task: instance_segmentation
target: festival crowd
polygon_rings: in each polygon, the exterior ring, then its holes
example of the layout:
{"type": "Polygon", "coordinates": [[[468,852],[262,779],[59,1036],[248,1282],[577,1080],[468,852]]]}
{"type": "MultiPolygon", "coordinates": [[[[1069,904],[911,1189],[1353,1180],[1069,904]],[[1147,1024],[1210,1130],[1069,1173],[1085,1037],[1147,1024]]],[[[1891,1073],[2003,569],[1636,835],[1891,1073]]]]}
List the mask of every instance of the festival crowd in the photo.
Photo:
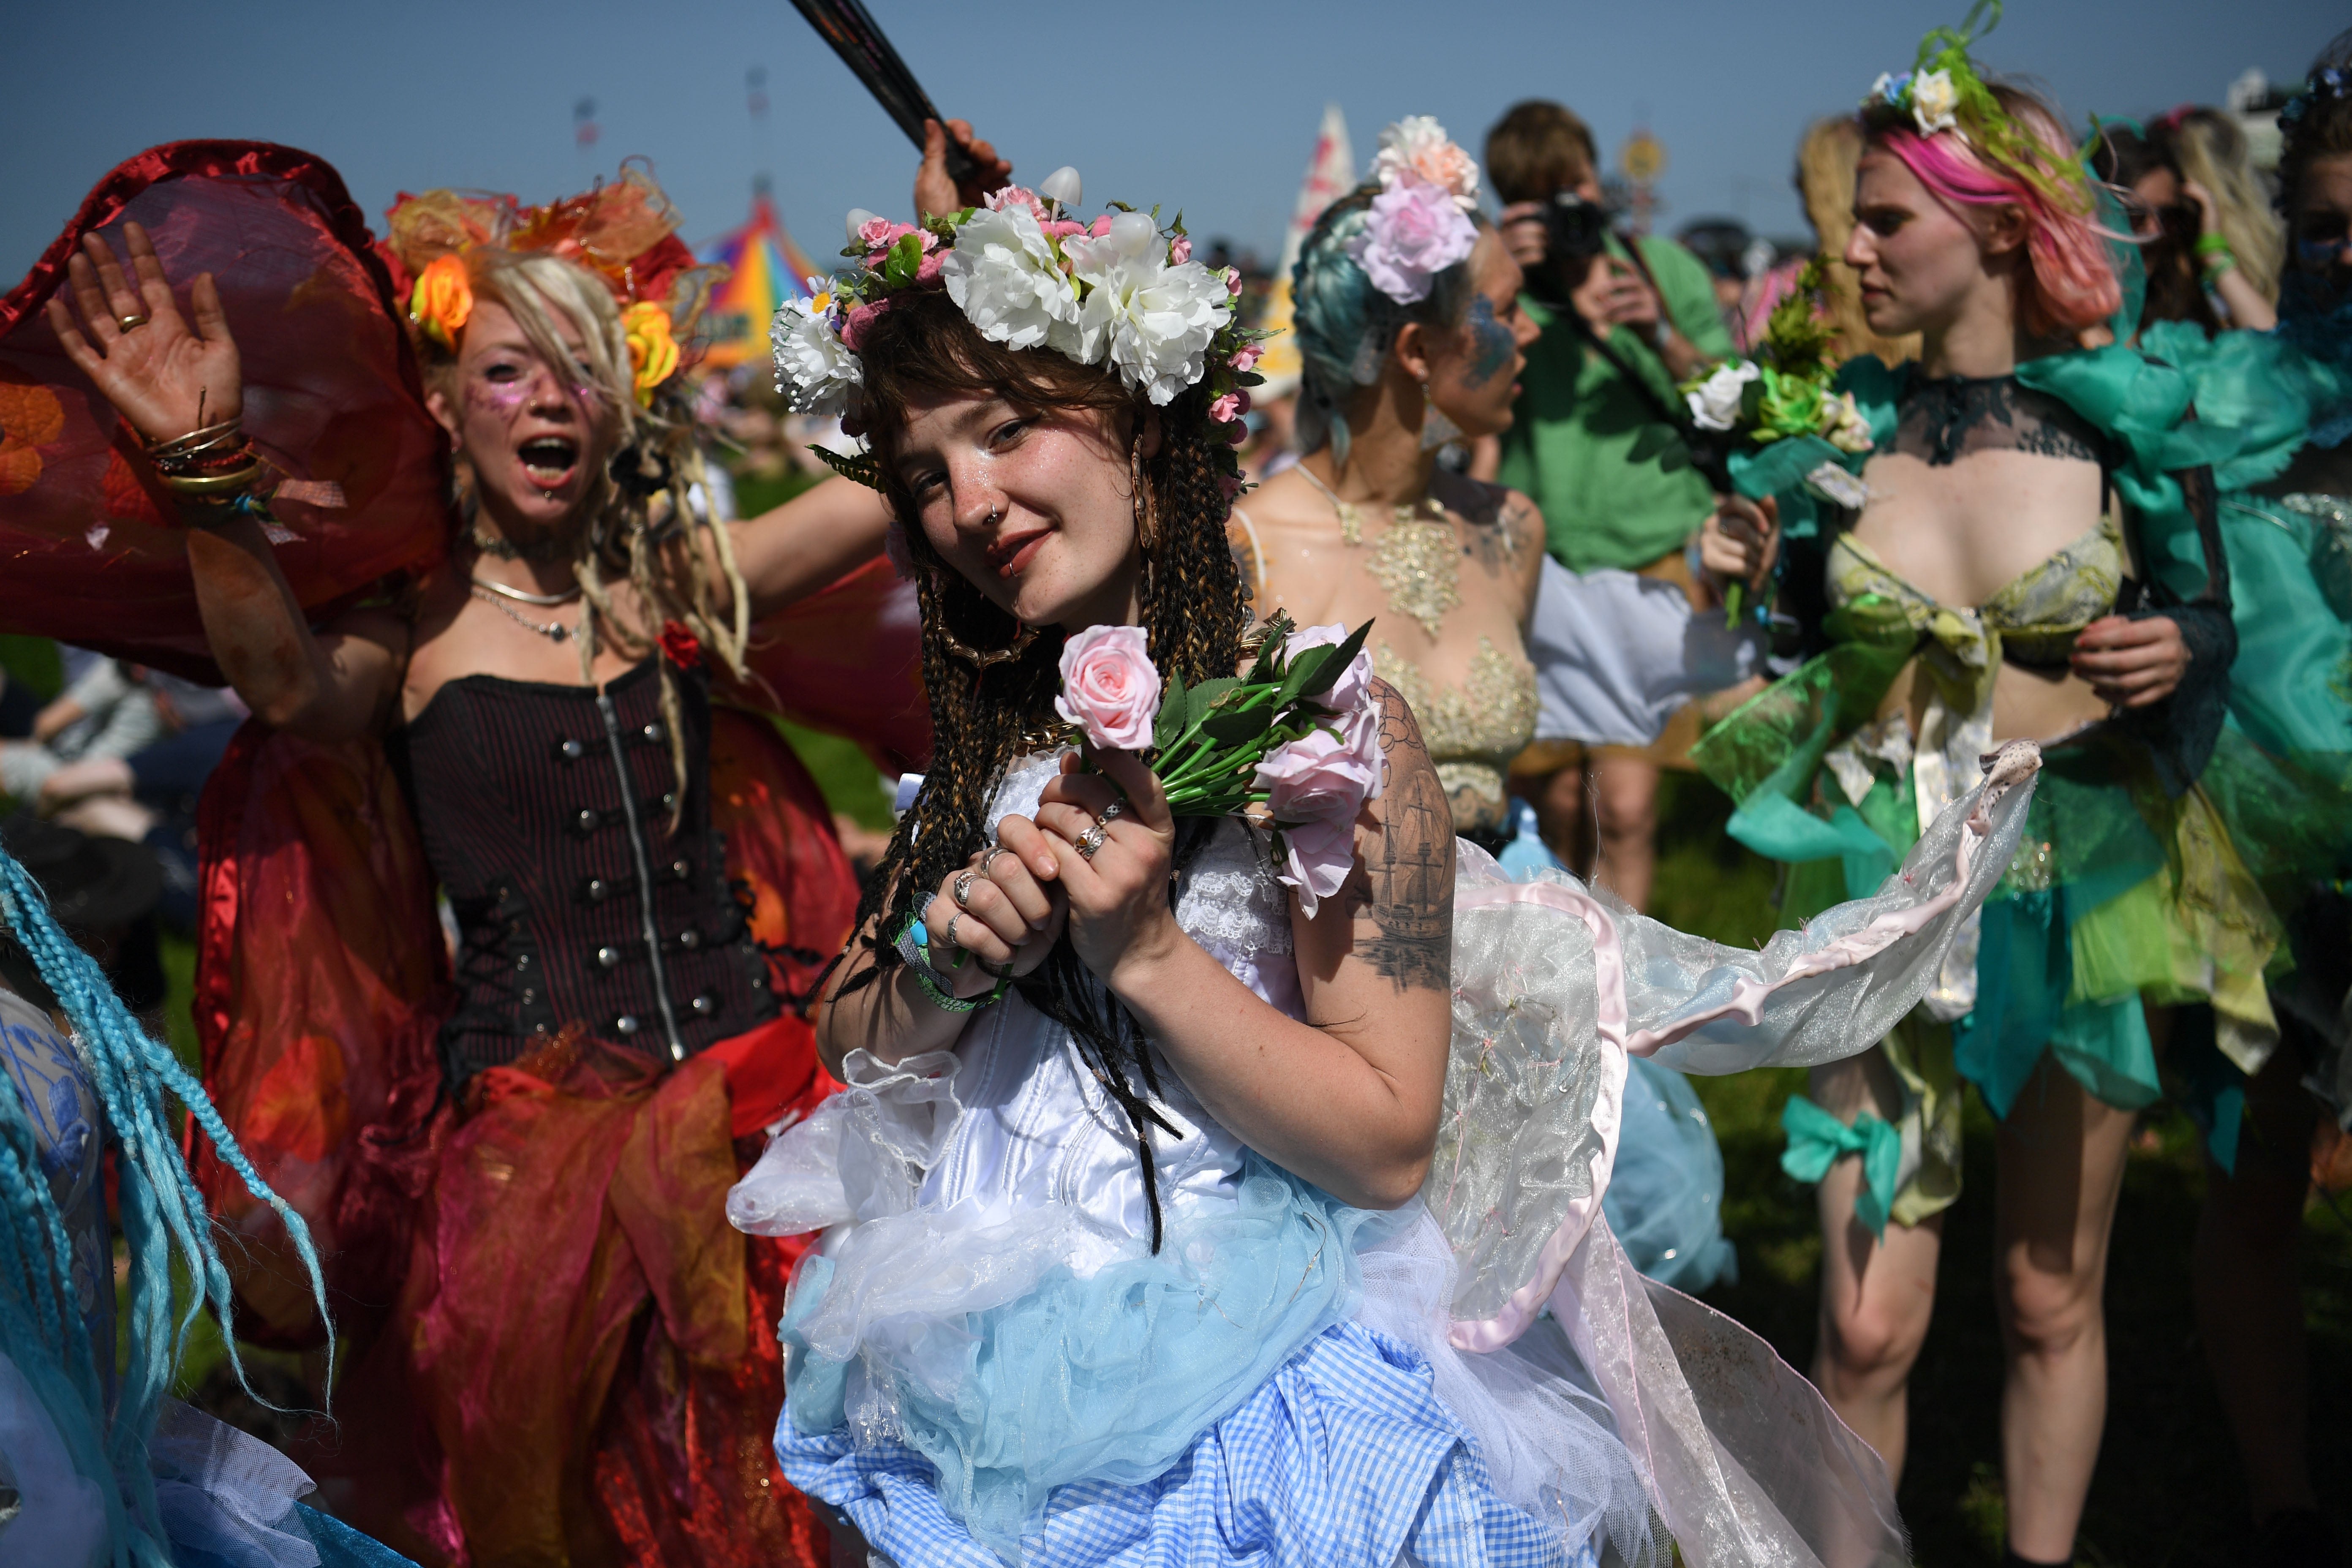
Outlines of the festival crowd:
{"type": "Polygon", "coordinates": [[[395,1565],[1894,1564],[1911,1561],[1896,1497],[1952,1206],[1992,1206],[2005,1563],[2072,1563],[2107,1418],[2106,1265],[2136,1126],[2169,1099],[2199,1135],[2204,1204],[2184,1285],[2250,1500],[2245,1562],[2340,1564],[2341,1495],[2315,1478],[2298,1247],[2305,1202],[2352,1177],[2352,32],[2265,103],[2086,121],[1977,63],[1989,3],[1802,138],[1803,247],[1702,224],[1677,241],[1625,224],[1588,123],[1557,101],[1507,106],[1474,150],[1408,114],[1273,274],[1158,222],[1187,192],[1098,192],[934,119],[904,213],[851,212],[840,267],[775,312],[769,364],[698,366],[714,268],[646,168],[551,204],[431,188],[370,225],[325,159],[270,143],[167,143],[109,173],[0,320],[0,1563],[395,1565]],[[1736,1276],[1721,1152],[1689,1076],[1809,1068],[1784,1113],[1782,1170],[1818,1194],[1819,1331],[1801,1372],[1697,1296],[1736,1276]],[[1662,788],[1679,771],[1728,797],[1728,837],[1775,865],[1776,933],[1750,950],[1653,920],[1662,788]],[[834,813],[787,733],[840,736],[898,790],[887,835],[834,813]],[[172,1050],[166,955],[193,950],[194,1053],[172,1050]],[[207,1412],[177,1379],[207,1317],[228,1358],[207,1412]],[[1990,1169],[1961,1169],[1970,1091],[1996,1122],[1990,1169]]]}

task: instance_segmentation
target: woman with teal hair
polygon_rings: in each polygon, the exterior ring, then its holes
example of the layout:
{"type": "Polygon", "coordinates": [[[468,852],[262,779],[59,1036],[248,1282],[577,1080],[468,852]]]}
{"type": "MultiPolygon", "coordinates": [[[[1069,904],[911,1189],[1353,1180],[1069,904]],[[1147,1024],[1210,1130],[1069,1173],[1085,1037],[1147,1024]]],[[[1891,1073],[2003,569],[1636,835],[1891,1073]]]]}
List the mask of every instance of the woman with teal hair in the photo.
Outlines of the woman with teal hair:
{"type": "Polygon", "coordinates": [[[395,1568],[406,1560],[296,1500],[311,1490],[310,1479],[277,1452],[168,1396],[198,1312],[209,1310],[222,1321],[232,1368],[243,1379],[230,1323],[231,1283],[163,1102],[166,1090],[183,1103],[230,1167],[286,1221],[324,1314],[323,1289],[306,1226],[258,1178],[193,1077],[130,1016],[94,961],[58,927],[38,886],[17,860],[0,849],[0,1487],[14,1493],[13,1508],[0,1509],[0,1560],[64,1568],[205,1568],[267,1563],[273,1568],[395,1568]],[[127,1256],[127,1355],[118,1370],[115,1278],[100,1154],[110,1145],[127,1256]]]}

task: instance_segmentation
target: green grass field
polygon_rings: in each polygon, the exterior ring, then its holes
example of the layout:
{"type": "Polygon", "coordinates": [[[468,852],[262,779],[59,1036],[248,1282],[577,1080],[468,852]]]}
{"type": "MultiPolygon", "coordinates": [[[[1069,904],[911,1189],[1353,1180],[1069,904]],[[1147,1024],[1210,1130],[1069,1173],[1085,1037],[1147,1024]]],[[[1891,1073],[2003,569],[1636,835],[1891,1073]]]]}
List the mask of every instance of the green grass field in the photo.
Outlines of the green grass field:
{"type": "MultiPolygon", "coordinates": [[[[2245,1491],[2199,1346],[2189,1300],[2189,1251],[2204,1180],[2186,1119],[2168,1111],[2152,1115],[2129,1163],[2107,1291],[2112,1389],[2105,1442],[2077,1558],[2083,1563],[2150,1568],[2230,1563],[2247,1534],[2245,1491]]],[[[1999,1351],[1991,1302],[1991,1121],[1971,1100],[1966,1133],[1971,1189],[1948,1219],[1937,1313],[1913,1387],[1912,1456],[1900,1500],[1924,1568],[1963,1568],[1999,1561],[2002,1512],[1998,1461],[1999,1351]]],[[[1811,1355],[1820,1239],[1810,1191],[1780,1172],[1778,1117],[1787,1096],[1803,1085],[1801,1072],[1762,1072],[1695,1082],[1717,1125],[1727,1168],[1725,1226],[1740,1251],[1741,1281],[1711,1293],[1712,1304],[1751,1325],[1801,1368],[1811,1355]]],[[[1756,944],[1772,930],[1770,867],[1724,837],[1727,804],[1697,778],[1670,775],[1664,798],[1655,913],[1673,924],[1729,942],[1756,944]]],[[[2320,1477],[2352,1474],[2352,1436],[2334,1416],[2352,1405],[2352,1230],[2339,1212],[2315,1202],[2306,1212],[2305,1298],[2312,1341],[2313,1469],[2320,1477]]],[[[833,805],[874,828],[887,826],[888,787],[854,745],[795,730],[790,733],[833,805]]],[[[191,1393],[267,1432],[270,1419],[232,1397],[216,1333],[207,1322],[186,1368],[191,1393]]],[[[167,946],[172,1044],[192,1056],[190,948],[167,946]]],[[[0,645],[0,659],[37,680],[54,670],[23,645],[0,645]]],[[[286,1389],[290,1360],[257,1357],[264,1389],[286,1389]]],[[[782,497],[747,493],[746,510],[782,497]]]]}

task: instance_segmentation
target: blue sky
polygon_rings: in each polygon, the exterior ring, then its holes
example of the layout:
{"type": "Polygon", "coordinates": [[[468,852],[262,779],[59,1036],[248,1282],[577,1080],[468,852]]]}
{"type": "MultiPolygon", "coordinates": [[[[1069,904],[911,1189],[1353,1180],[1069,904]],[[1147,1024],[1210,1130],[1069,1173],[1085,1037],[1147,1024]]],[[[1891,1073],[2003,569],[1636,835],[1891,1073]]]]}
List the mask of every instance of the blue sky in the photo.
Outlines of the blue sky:
{"type": "MultiPolygon", "coordinates": [[[[119,0],[100,8],[35,5],[11,19],[12,79],[0,109],[0,282],[20,278],[106,168],[148,144],[198,136],[267,139],[305,147],[335,163],[373,219],[399,190],[446,185],[509,190],[537,202],[578,190],[629,153],[648,155],[698,242],[741,220],[754,173],[769,169],[787,223],[814,254],[828,255],[853,205],[897,214],[908,202],[913,152],[785,0],[410,0],[399,5],[119,0]],[[593,97],[602,136],[591,153],[574,147],[573,106],[593,97]],[[747,112],[745,79],[762,66],[772,105],[763,129],[747,112]]],[[[1404,113],[1434,113],[1475,153],[1492,120],[1523,96],[1562,99],[1591,120],[1609,153],[1643,121],[1667,146],[1665,226],[1723,213],[1770,232],[1802,232],[1788,182],[1794,144],[1810,118],[1852,106],[1878,71],[1907,65],[1922,31],[1965,10],[1961,0],[1746,5],[1722,0],[1617,0],[1614,4],[1199,1],[1181,6],[1042,0],[867,0],[935,100],[994,137],[1032,181],[1066,162],[1084,173],[1087,196],[1182,206],[1193,233],[1276,246],[1326,100],[1341,104],[1363,161],[1383,123],[1404,113]]],[[[2291,79],[2345,17],[2341,6],[2299,0],[2012,0],[2008,19],[1979,51],[1994,68],[2037,76],[2074,118],[2212,100],[2249,65],[2291,79]]]]}

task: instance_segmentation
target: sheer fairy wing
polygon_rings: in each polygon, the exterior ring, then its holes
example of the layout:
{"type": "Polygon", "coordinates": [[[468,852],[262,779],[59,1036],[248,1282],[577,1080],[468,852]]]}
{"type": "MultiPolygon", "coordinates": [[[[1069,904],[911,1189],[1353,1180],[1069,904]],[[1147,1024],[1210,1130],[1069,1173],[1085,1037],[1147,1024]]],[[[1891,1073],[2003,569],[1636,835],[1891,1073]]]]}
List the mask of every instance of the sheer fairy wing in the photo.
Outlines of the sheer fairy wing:
{"type": "MultiPolygon", "coordinates": [[[[326,745],[247,721],[208,783],[200,806],[200,930],[194,1009],[207,1091],[259,1173],[307,1221],[338,1303],[389,1303],[405,1265],[410,1215],[432,1159],[430,1129],[440,1089],[436,1034],[454,1002],[432,879],[406,805],[381,747],[373,740],[326,745]]],[[[238,1294],[251,1313],[237,1325],[244,1337],[283,1343],[309,1343],[319,1329],[306,1276],[289,1252],[282,1226],[205,1147],[193,1151],[192,1168],[216,1217],[243,1241],[238,1294]]]]}
{"type": "Polygon", "coordinates": [[[927,766],[931,748],[929,711],[921,679],[920,620],[913,584],[898,578],[887,560],[879,558],[755,626],[746,664],[754,679],[740,697],[752,706],[772,709],[793,721],[854,740],[891,776],[927,766]]]}
{"type": "Polygon", "coordinates": [[[726,836],[729,877],[751,896],[752,935],[769,959],[771,982],[790,1009],[806,1005],[824,969],[845,943],[854,921],[859,891],[856,875],[837,840],[829,811],[812,776],[765,717],[720,707],[712,714],[711,784],[714,825],[726,836]]]}
{"type": "Polygon", "coordinates": [[[105,235],[122,255],[121,224],[142,223],[186,310],[189,285],[202,272],[215,275],[246,378],[243,426],[281,479],[271,502],[276,558],[313,619],[326,619],[385,575],[431,563],[446,545],[447,443],[424,406],[412,351],[364,222],[333,168],[310,153],[266,143],[192,141],[151,149],[111,171],[23,282],[0,301],[0,627],[59,637],[213,684],[220,679],[203,635],[181,538],[137,437],[63,355],[43,308],[65,282],[67,259],[89,232],[105,235]]]}
{"type": "Polygon", "coordinates": [[[1484,854],[1463,848],[1455,897],[1454,1026],[1440,1141],[1423,1197],[1445,1231],[1460,1266],[1452,1338],[1462,1349],[1492,1350],[1515,1341],[1544,1309],[1594,1222],[1613,1166],[1629,1054],[1703,1074],[1836,1060],[1869,1047],[1917,1003],[2018,849],[2041,754],[2032,742],[2013,742],[1990,759],[1985,782],[1942,814],[1874,896],[1835,907],[1799,931],[1781,931],[1760,952],[1735,949],[1675,931],[1601,899],[1565,872],[1538,872],[1523,882],[1504,879],[1484,854]]]}

